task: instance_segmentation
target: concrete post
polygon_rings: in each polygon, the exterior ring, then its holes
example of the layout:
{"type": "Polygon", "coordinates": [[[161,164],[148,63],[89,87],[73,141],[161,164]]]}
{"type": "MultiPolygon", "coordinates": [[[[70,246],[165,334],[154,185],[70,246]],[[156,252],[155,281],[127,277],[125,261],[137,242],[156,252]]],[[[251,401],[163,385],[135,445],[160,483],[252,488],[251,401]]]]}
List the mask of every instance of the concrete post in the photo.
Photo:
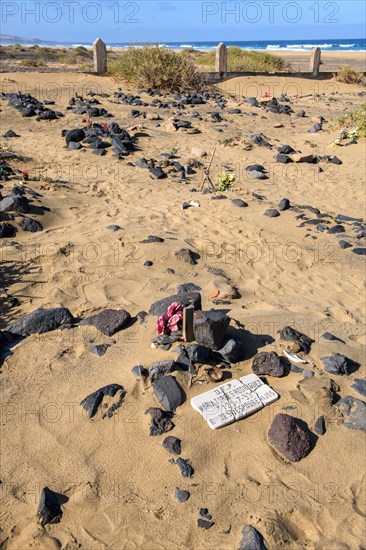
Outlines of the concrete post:
{"type": "Polygon", "coordinates": [[[318,46],[312,50],[310,61],[310,71],[314,77],[315,77],[319,76],[319,72],[321,60],[321,50],[318,46]]]}
{"type": "Polygon", "coordinates": [[[97,74],[102,74],[106,73],[107,69],[107,52],[105,43],[99,38],[94,41],[93,46],[94,69],[97,74]]]}
{"type": "Polygon", "coordinates": [[[217,47],[216,51],[215,68],[216,72],[222,73],[226,73],[227,71],[227,49],[224,43],[220,43],[217,47]]]}

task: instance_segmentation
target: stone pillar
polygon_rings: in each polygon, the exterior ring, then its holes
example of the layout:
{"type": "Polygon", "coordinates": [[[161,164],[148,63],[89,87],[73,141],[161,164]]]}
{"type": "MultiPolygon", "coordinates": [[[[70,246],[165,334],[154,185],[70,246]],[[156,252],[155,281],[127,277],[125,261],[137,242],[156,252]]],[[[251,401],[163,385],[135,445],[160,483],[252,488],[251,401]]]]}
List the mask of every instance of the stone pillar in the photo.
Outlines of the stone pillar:
{"type": "Polygon", "coordinates": [[[226,73],[227,71],[227,49],[224,43],[221,43],[217,46],[215,64],[215,68],[216,72],[222,73],[226,73]]]}
{"type": "Polygon", "coordinates": [[[107,69],[107,55],[106,46],[104,42],[99,38],[94,41],[93,46],[94,69],[97,74],[102,74],[106,73],[107,69]]]}
{"type": "Polygon", "coordinates": [[[310,71],[314,77],[320,76],[319,75],[319,71],[321,59],[321,50],[318,46],[312,50],[310,61],[310,71]]]}

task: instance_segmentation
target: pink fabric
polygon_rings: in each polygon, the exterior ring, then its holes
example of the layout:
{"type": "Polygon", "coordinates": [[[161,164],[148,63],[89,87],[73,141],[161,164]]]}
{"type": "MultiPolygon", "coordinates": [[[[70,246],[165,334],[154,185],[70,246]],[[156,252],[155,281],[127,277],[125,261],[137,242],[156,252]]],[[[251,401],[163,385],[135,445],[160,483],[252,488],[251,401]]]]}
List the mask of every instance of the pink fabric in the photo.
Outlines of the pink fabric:
{"type": "Polygon", "coordinates": [[[168,324],[168,328],[172,331],[178,331],[179,329],[178,324],[182,321],[183,317],[183,313],[184,312],[180,311],[174,315],[169,319],[168,324]]]}
{"type": "Polygon", "coordinates": [[[168,308],[166,313],[158,318],[156,325],[156,329],[158,334],[168,334],[169,336],[170,332],[178,331],[180,327],[179,326],[183,318],[183,305],[178,302],[173,302],[168,308]]]}

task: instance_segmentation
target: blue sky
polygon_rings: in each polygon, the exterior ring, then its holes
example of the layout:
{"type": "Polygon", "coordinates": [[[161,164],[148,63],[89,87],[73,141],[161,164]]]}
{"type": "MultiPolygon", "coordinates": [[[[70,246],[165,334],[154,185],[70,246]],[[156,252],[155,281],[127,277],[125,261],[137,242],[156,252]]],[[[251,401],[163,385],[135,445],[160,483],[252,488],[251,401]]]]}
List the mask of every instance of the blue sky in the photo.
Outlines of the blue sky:
{"type": "Polygon", "coordinates": [[[174,41],[188,44],[192,41],[269,40],[291,40],[340,38],[361,38],[365,36],[365,2],[361,0],[296,0],[243,0],[239,1],[165,0],[53,0],[1,0],[1,33],[31,38],[36,37],[46,40],[59,41],[88,42],[99,36],[107,43],[114,42],[151,41],[155,42],[174,41]]]}

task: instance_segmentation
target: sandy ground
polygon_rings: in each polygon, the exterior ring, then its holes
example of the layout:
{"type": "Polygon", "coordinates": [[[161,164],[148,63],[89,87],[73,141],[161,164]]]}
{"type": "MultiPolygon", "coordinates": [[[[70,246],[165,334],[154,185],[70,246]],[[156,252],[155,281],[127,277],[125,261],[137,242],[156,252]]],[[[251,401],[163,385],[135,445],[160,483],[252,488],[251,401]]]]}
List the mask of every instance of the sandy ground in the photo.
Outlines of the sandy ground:
{"type": "MultiPolygon", "coordinates": [[[[338,65],[349,65],[360,71],[366,71],[366,52],[329,52],[322,49],[321,58],[322,63],[320,68],[321,72],[336,72],[338,65]]],[[[311,53],[307,52],[306,53],[300,52],[288,52],[283,51],[279,52],[271,52],[289,62],[294,70],[297,71],[309,70],[310,58],[311,53]]]]}
{"type": "MultiPolygon", "coordinates": [[[[19,230],[15,239],[1,243],[3,287],[20,301],[19,307],[9,308],[4,300],[1,316],[1,326],[39,307],[67,306],[75,316],[84,316],[108,308],[125,308],[133,315],[149,308],[154,301],[175,292],[177,283],[192,282],[202,287],[203,308],[213,308],[210,266],[225,271],[242,296],[228,305],[229,315],[247,329],[247,358],[231,368],[234,379],[251,372],[251,360],[257,349],[282,351],[276,331],[289,324],[315,339],[309,356],[323,377],[320,358],[338,351],[361,364],[352,376],[334,377],[340,387],[339,396],[361,397],[351,387],[354,378],[365,378],[364,258],[339,248],[336,236],[299,226],[298,212],[288,210],[275,219],[262,213],[285,196],[295,205],[310,205],[333,217],[340,213],[359,218],[365,216],[365,142],[334,150],[328,146],[338,135],[333,119],[364,102],[359,87],[324,81],[269,77],[235,79],[222,86],[233,95],[227,107],[237,107],[243,95],[259,95],[265,91],[288,92],[294,111],[305,109],[307,118],[267,113],[242,103],[242,115],[223,114],[223,123],[212,123],[207,113],[218,109],[212,105],[188,107],[181,118],[191,121],[201,134],[169,133],[153,121],[131,118],[129,106],[112,103],[113,96],[99,100],[122,127],[144,126],[130,133],[138,136],[139,151],[119,162],[110,155],[98,158],[89,151],[67,151],[60,130],[74,128],[83,118],[65,109],[71,97],[91,89],[113,94],[117,86],[112,80],[79,74],[3,74],[2,91],[23,90],[43,99],[53,99],[66,117],[48,123],[25,118],[2,102],[1,135],[10,128],[22,136],[9,141],[14,152],[32,158],[20,167],[31,175],[41,175],[41,182],[29,182],[27,187],[41,194],[34,204],[51,210],[32,216],[41,221],[45,231],[33,234],[19,230]],[[180,163],[186,164],[192,147],[203,147],[209,154],[216,145],[212,178],[216,183],[223,166],[230,165],[238,179],[227,200],[211,200],[211,196],[190,192],[201,185],[200,171],[186,184],[171,176],[166,180],[151,180],[147,171],[126,164],[141,157],[154,158],[176,146],[180,163]],[[276,151],[258,147],[246,151],[241,140],[261,131],[276,148],[284,143],[304,152],[337,155],[344,163],[340,166],[322,164],[325,172],[319,173],[313,165],[281,165],[272,160],[276,151]],[[260,163],[269,169],[270,178],[264,182],[246,177],[245,165],[260,163]],[[177,261],[173,252],[187,246],[201,255],[196,267],[177,261]],[[323,131],[313,135],[307,132],[321,114],[326,120],[323,131]],[[140,244],[150,234],[164,237],[164,243],[140,244]],[[180,209],[183,200],[199,200],[200,208],[180,209]],[[231,204],[231,197],[247,200],[249,208],[240,209],[231,204]],[[328,342],[320,337],[328,330],[345,342],[328,342]],[[46,176],[67,181],[63,186],[45,182],[46,176]],[[220,142],[237,136],[237,146],[226,146],[220,142]],[[188,118],[190,111],[200,111],[203,121],[188,118]],[[115,234],[105,228],[114,223],[123,228],[115,234]],[[262,202],[253,198],[252,191],[267,197],[262,202]],[[152,260],[153,267],[144,267],[145,260],[152,260]],[[222,126],[223,133],[214,132],[213,127],[222,126]],[[275,342],[264,345],[271,335],[275,342]]],[[[212,432],[188,401],[214,384],[197,384],[189,388],[184,373],[177,376],[189,398],[176,412],[174,435],[182,440],[182,458],[189,458],[196,471],[193,479],[183,479],[161,444],[164,437],[149,437],[149,419],[143,411],[157,405],[150,385],[131,375],[131,368],[139,363],[147,367],[156,360],[176,357],[173,353],[150,348],[156,320],[149,315],[145,324],[138,323],[109,339],[90,326],[29,337],[2,365],[1,538],[5,550],[43,549],[142,550],[204,549],[231,550],[238,548],[243,525],[250,523],[262,533],[269,549],[354,550],[364,548],[366,503],[364,458],[366,449],[363,432],[353,431],[330,421],[309,456],[294,465],[278,460],[266,438],[273,416],[287,406],[312,429],[319,412],[317,403],[296,400],[300,374],[266,380],[280,395],[280,400],[257,415],[212,432]],[[127,391],[126,402],[112,419],[88,422],[78,404],[86,395],[109,383],[121,383],[127,391]],[[46,485],[68,497],[61,523],[40,528],[36,520],[39,492],[46,485]],[[198,508],[207,506],[216,525],[207,531],[197,528],[198,508]],[[115,341],[102,358],[89,353],[91,345],[115,341]],[[175,487],[190,490],[191,498],[182,505],[172,499],[175,487]]],[[[158,111],[164,120],[173,114],[172,109],[158,111]]],[[[14,183],[4,183],[3,195],[14,183]]],[[[137,108],[152,113],[159,109],[137,108]]]]}
{"type": "MultiPolygon", "coordinates": [[[[7,59],[1,50],[0,55],[1,62],[0,73],[6,73],[11,71],[30,72],[60,72],[67,71],[71,72],[80,71],[80,68],[76,65],[66,66],[66,65],[54,60],[38,58],[36,51],[29,50],[26,46],[22,52],[14,52],[10,46],[3,47],[4,53],[9,52],[15,57],[7,59]],[[21,60],[32,58],[45,62],[45,67],[39,68],[25,68],[20,65],[21,60]]],[[[322,49],[320,71],[323,73],[336,73],[339,65],[348,65],[352,67],[356,70],[366,72],[366,52],[350,52],[346,51],[334,52],[329,52],[322,49]]],[[[265,53],[270,53],[286,60],[289,64],[293,73],[300,72],[308,72],[310,69],[310,62],[311,52],[277,51],[279,52],[265,50],[265,53]]],[[[119,48],[115,48],[107,47],[108,58],[112,59],[121,53],[126,50],[119,48]]],[[[86,58],[83,63],[92,63],[92,59],[86,58]]],[[[180,53],[183,50],[175,50],[180,53]]],[[[69,50],[64,49],[65,53],[69,50]]],[[[47,49],[52,50],[52,48],[47,49]]]]}

